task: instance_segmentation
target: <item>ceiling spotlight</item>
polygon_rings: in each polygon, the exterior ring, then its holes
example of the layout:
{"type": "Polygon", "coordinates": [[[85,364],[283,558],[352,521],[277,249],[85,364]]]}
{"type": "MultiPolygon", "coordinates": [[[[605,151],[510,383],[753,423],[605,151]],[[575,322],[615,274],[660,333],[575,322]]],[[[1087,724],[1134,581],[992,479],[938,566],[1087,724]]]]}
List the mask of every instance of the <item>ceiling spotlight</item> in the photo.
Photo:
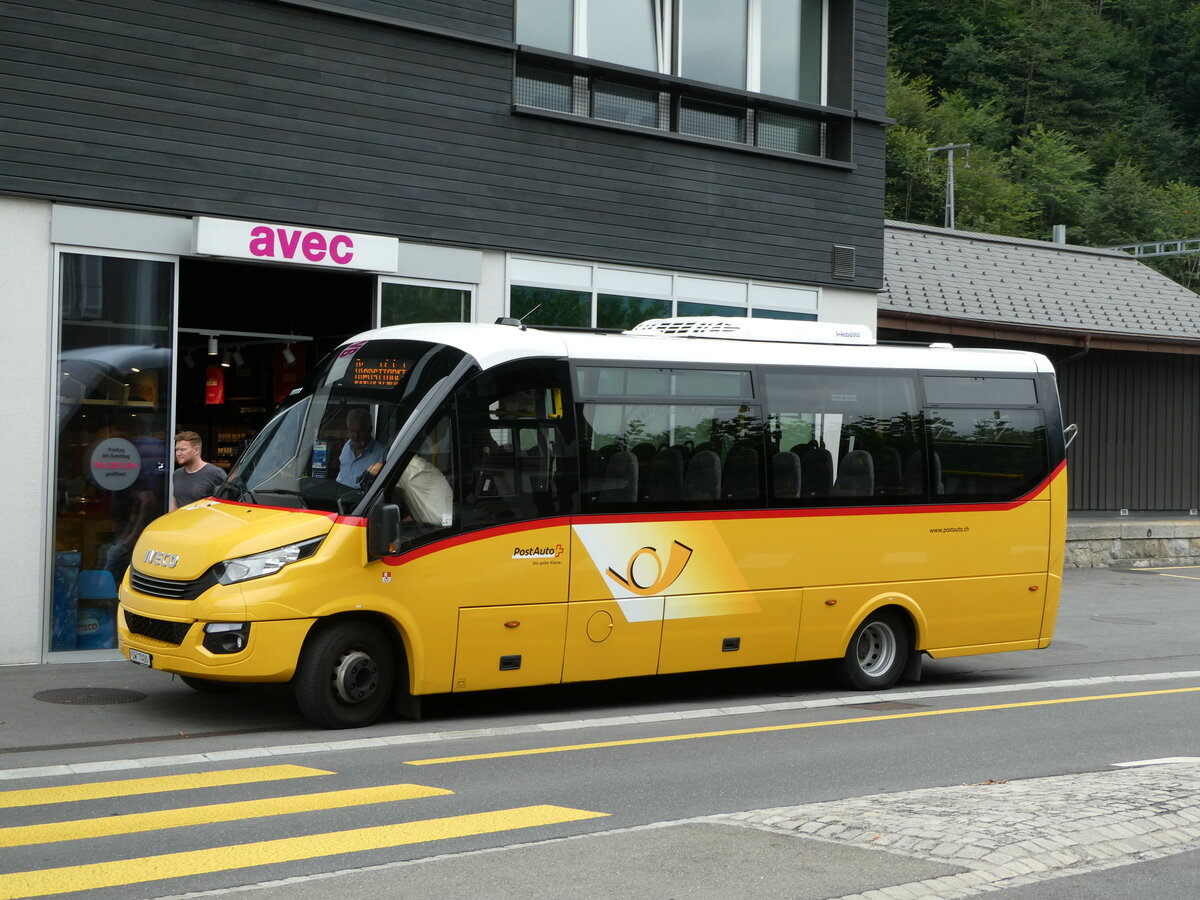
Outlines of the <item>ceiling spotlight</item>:
{"type": "Polygon", "coordinates": [[[285,346],[282,352],[282,356],[285,362],[292,365],[296,360],[296,356],[292,350],[290,344],[285,346]]]}
{"type": "Polygon", "coordinates": [[[231,366],[230,352],[226,350],[221,361],[220,366],[227,368],[231,366]]]}
{"type": "Polygon", "coordinates": [[[216,356],[218,353],[218,340],[216,334],[208,336],[208,347],[207,352],[209,356],[216,356]]]}
{"type": "Polygon", "coordinates": [[[240,351],[240,348],[234,348],[232,355],[233,362],[239,368],[245,366],[245,361],[240,351]]]}

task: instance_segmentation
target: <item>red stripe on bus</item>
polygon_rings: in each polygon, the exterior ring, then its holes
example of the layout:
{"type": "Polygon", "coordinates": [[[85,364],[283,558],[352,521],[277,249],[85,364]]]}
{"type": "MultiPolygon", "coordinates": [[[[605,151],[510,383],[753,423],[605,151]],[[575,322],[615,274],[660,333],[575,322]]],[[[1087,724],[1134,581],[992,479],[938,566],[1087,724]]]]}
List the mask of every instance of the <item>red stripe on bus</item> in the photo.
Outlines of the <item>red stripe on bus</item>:
{"type": "MultiPolygon", "coordinates": [[[[1015,500],[993,503],[887,506],[839,507],[758,510],[671,512],[648,514],[611,514],[563,516],[483,529],[438,541],[397,556],[383,558],[385,563],[394,566],[418,559],[438,551],[493,537],[567,525],[639,523],[708,520],[765,519],[868,515],[891,515],[1007,511],[1017,508],[1029,502],[1065,470],[1067,464],[1064,460],[1037,486],[1015,500]]],[[[343,524],[354,524],[354,517],[345,517],[343,524]]]]}

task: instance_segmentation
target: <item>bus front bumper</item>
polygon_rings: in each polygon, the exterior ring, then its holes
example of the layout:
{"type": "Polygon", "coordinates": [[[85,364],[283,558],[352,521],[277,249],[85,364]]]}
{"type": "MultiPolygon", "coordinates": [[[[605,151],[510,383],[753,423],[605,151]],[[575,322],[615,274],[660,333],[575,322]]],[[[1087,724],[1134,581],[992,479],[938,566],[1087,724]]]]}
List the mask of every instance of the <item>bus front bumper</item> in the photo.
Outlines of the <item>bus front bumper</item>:
{"type": "Polygon", "coordinates": [[[128,628],[123,603],[117,615],[118,648],[124,657],[137,664],[170,673],[230,682],[286,682],[293,676],[297,662],[297,653],[315,619],[309,618],[249,622],[244,646],[234,652],[213,652],[205,646],[205,621],[165,622],[182,638],[178,644],[133,632],[128,628]]]}

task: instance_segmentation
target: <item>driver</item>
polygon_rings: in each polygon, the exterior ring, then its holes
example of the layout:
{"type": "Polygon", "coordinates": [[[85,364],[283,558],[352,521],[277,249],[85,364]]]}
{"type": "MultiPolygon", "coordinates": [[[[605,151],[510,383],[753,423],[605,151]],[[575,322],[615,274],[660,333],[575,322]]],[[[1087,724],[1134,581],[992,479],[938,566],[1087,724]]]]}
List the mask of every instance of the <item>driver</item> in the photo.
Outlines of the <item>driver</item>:
{"type": "Polygon", "coordinates": [[[348,440],[343,445],[339,459],[340,467],[336,480],[346,487],[357,489],[365,476],[374,476],[381,470],[385,456],[385,447],[372,437],[372,422],[369,410],[357,408],[350,411],[347,417],[348,440]]]}

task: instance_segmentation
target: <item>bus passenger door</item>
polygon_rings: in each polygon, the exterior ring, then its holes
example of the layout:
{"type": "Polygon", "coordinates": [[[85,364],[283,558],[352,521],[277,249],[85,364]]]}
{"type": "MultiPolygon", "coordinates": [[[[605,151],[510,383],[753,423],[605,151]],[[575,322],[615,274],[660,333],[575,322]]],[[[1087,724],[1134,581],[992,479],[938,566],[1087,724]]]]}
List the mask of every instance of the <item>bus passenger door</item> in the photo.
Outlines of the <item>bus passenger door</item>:
{"type": "Polygon", "coordinates": [[[571,421],[564,414],[567,387],[565,362],[547,360],[524,360],[485,372],[461,389],[457,398],[461,477],[463,542],[443,551],[447,572],[459,586],[454,598],[459,609],[452,690],[462,691],[556,683],[561,679],[567,614],[570,538],[569,513],[574,492],[575,469],[571,421]]]}

